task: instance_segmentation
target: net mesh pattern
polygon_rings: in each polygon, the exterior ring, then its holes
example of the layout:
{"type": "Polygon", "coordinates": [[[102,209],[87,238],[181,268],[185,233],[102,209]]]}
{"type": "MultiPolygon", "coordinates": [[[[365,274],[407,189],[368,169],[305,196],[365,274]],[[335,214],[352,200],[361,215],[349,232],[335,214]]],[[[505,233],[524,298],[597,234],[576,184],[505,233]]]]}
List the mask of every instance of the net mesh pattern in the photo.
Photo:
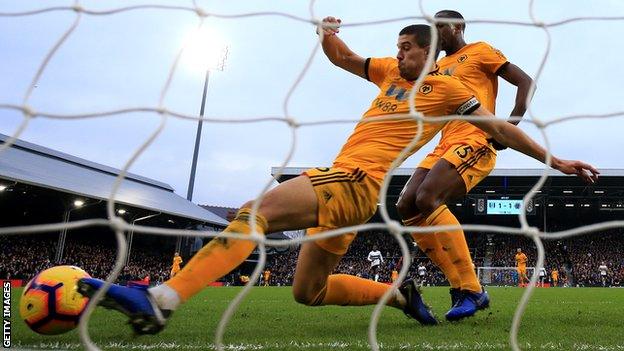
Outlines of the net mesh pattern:
{"type": "MultiPolygon", "coordinates": [[[[255,12],[235,14],[220,14],[201,7],[194,1],[187,6],[142,5],[120,7],[106,10],[95,10],[83,7],[78,0],[71,6],[46,7],[24,12],[0,13],[0,18],[32,16],[53,12],[69,12],[75,15],[74,21],[50,48],[24,93],[22,104],[11,104],[0,101],[0,109],[19,111],[23,116],[23,121],[4,144],[0,146],[0,155],[16,141],[34,118],[42,118],[71,120],[122,115],[134,112],[150,112],[160,117],[160,123],[157,129],[136,149],[123,167],[111,189],[107,204],[108,219],[91,219],[62,223],[0,228],[0,235],[21,235],[98,226],[110,227],[114,231],[118,246],[115,265],[108,277],[105,287],[92,298],[81,319],[79,327],[81,341],[87,350],[100,350],[92,341],[88,332],[88,324],[96,303],[121,272],[127,253],[127,244],[123,232],[130,231],[139,234],[197,237],[213,237],[220,234],[224,237],[251,240],[257,243],[259,252],[259,261],[251,276],[250,281],[229,305],[220,320],[214,339],[217,350],[224,350],[223,336],[228,323],[240,303],[253,287],[252,282],[257,281],[266,263],[266,246],[290,246],[294,244],[327,238],[350,232],[376,229],[388,231],[400,245],[404,263],[410,262],[409,250],[402,233],[420,233],[459,229],[455,226],[419,227],[407,227],[391,219],[386,208],[386,198],[390,177],[386,176],[379,196],[380,210],[384,223],[370,223],[331,231],[312,237],[298,237],[288,240],[270,240],[255,231],[248,235],[149,227],[129,224],[115,212],[115,201],[118,190],[129,169],[137,159],[154,141],[163,130],[168,119],[175,118],[212,123],[231,123],[248,124],[269,121],[282,122],[291,128],[292,134],[289,152],[273,178],[279,178],[292,158],[297,140],[298,129],[308,126],[338,123],[354,123],[360,120],[359,115],[352,118],[317,120],[313,122],[302,122],[288,113],[289,100],[307,73],[320,47],[322,36],[309,55],[305,65],[283,100],[283,116],[266,116],[241,119],[200,117],[169,109],[164,103],[181,56],[185,48],[181,47],[169,70],[167,79],[161,91],[157,106],[143,106],[109,110],[90,111],[74,114],[57,114],[45,111],[38,111],[29,105],[34,88],[45,73],[48,66],[76,30],[85,16],[113,16],[121,13],[152,10],[191,12],[199,18],[199,30],[204,24],[206,18],[211,17],[235,20],[250,17],[283,17],[293,21],[308,23],[313,31],[315,25],[319,31],[323,25],[322,20],[315,15],[313,0],[309,4],[309,17],[302,17],[283,12],[255,12]]],[[[525,211],[521,211],[519,217],[521,228],[485,225],[461,225],[464,230],[527,236],[533,240],[537,249],[536,271],[543,267],[545,254],[542,239],[547,235],[549,239],[560,239],[608,229],[624,227],[624,221],[620,220],[588,225],[564,231],[545,233],[528,224],[525,211]]],[[[533,90],[541,75],[550,53],[551,42],[549,29],[580,21],[623,21],[624,16],[578,17],[547,23],[540,21],[534,14],[534,1],[529,1],[529,10],[531,21],[466,20],[465,23],[482,23],[537,27],[545,32],[547,44],[532,86],[533,90]]],[[[423,123],[447,121],[461,117],[455,116],[428,118],[417,112],[414,103],[415,94],[426,76],[422,73],[410,93],[410,114],[391,116],[387,119],[412,118],[418,122],[418,132],[412,142],[393,163],[389,174],[402,163],[408,152],[421,136],[423,123]]],[[[534,124],[540,131],[545,141],[545,147],[550,151],[550,143],[545,129],[551,125],[577,119],[618,117],[624,115],[624,110],[600,114],[570,115],[544,121],[533,115],[528,101],[528,117],[522,121],[534,124]]],[[[404,264],[399,273],[399,277],[375,307],[370,319],[368,341],[371,350],[379,350],[376,331],[381,312],[394,290],[407,274],[409,265],[404,264]]],[[[518,335],[523,314],[539,277],[534,273],[515,311],[509,335],[509,342],[512,350],[520,350],[518,335]]],[[[425,11],[421,0],[418,15],[356,23],[342,23],[341,27],[362,26],[398,22],[407,20],[434,23],[438,22],[455,23],[452,19],[436,19],[425,11]]],[[[541,177],[523,199],[524,205],[546,181],[548,167],[544,167],[541,177]]],[[[272,179],[264,187],[258,198],[262,198],[272,185],[272,179]]],[[[438,40],[436,31],[432,31],[432,45],[436,45],[438,40]]],[[[428,66],[434,63],[433,49],[427,59],[428,66]]],[[[257,213],[259,201],[255,201],[252,214],[257,213]]],[[[478,120],[483,118],[461,116],[466,120],[478,120]]],[[[552,156],[548,152],[547,165],[552,156]]]]}

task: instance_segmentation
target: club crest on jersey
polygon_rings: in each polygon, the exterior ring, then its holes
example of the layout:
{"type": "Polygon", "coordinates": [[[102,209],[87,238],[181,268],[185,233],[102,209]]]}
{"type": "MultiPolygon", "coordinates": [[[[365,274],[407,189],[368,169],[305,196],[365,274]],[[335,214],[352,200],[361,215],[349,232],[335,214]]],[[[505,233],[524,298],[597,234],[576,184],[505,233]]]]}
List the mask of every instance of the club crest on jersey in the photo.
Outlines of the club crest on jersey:
{"type": "Polygon", "coordinates": [[[419,88],[419,92],[423,94],[424,95],[426,95],[433,91],[433,89],[432,85],[428,84],[424,84],[419,88]]]}
{"type": "Polygon", "coordinates": [[[457,60],[457,62],[462,63],[465,61],[467,61],[465,60],[469,57],[465,54],[461,55],[457,60]]]}

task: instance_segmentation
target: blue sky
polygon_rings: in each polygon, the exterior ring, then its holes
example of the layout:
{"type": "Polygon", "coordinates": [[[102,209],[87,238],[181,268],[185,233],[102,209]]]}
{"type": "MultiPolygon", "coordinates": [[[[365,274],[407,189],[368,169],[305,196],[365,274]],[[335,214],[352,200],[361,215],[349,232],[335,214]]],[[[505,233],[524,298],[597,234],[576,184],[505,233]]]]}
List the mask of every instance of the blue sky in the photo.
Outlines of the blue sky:
{"type": "MultiPolygon", "coordinates": [[[[153,9],[102,16],[83,15],[77,29],[50,62],[28,103],[37,110],[63,114],[102,111],[135,106],[156,106],[171,66],[184,40],[200,21],[194,13],[153,9]]],[[[228,41],[229,53],[225,69],[211,73],[206,111],[207,116],[241,119],[263,116],[282,116],[285,98],[318,41],[311,24],[279,16],[253,16],[235,19],[206,18],[206,24],[228,41]]],[[[622,66],[624,21],[582,21],[551,28],[552,46],[531,107],[534,115],[545,121],[568,115],[624,111],[621,83],[624,73],[622,66]]],[[[290,147],[291,131],[283,122],[266,122],[251,124],[204,124],[194,198],[196,203],[235,207],[256,195],[270,178],[270,169],[283,161],[290,147]]],[[[160,122],[157,113],[134,113],[110,117],[68,121],[36,118],[21,136],[22,139],[120,169],[160,122]]],[[[0,17],[0,103],[20,104],[42,58],[75,19],[75,13],[67,11],[24,17],[0,17]]],[[[337,68],[319,51],[288,102],[289,115],[304,122],[341,118],[359,119],[377,93],[374,85],[337,68]]],[[[602,168],[622,168],[624,117],[605,119],[586,119],[557,124],[546,129],[554,153],[560,157],[581,159],[602,168]]],[[[197,122],[170,118],[163,133],[131,168],[132,172],[171,184],[179,194],[185,197],[197,122]]],[[[466,42],[487,41],[502,51],[510,60],[534,78],[547,46],[543,29],[513,25],[467,23],[466,42]]],[[[289,166],[306,167],[330,165],[355,123],[299,128],[297,150],[289,166]]],[[[320,18],[330,15],[342,18],[344,24],[421,15],[417,1],[394,1],[391,7],[369,0],[315,1],[314,16],[320,18]]],[[[408,20],[375,25],[343,27],[339,36],[362,57],[394,56],[398,30],[416,21],[408,20]]],[[[473,1],[424,1],[424,8],[430,15],[441,9],[457,9],[468,20],[481,19],[529,21],[529,1],[473,1]]],[[[546,23],[579,16],[624,16],[624,2],[619,1],[535,0],[534,14],[546,23]]],[[[281,12],[310,19],[309,2],[288,0],[197,1],[206,12],[231,15],[258,12],[281,12]]],[[[204,74],[185,65],[179,66],[164,103],[169,109],[189,114],[199,113],[204,74]]],[[[191,1],[81,1],[82,6],[96,11],[137,4],[192,5],[191,1]]],[[[70,6],[74,1],[0,1],[0,12],[15,12],[53,6],[70,6]]],[[[500,152],[497,168],[541,167],[539,163],[513,151],[500,152]]],[[[496,115],[506,117],[512,109],[515,90],[501,80],[496,115]]],[[[23,118],[13,110],[0,110],[0,133],[12,134],[23,118]]],[[[435,144],[430,143],[404,164],[413,167],[435,144]]],[[[520,126],[538,141],[542,139],[536,128],[525,122],[520,126]]]]}

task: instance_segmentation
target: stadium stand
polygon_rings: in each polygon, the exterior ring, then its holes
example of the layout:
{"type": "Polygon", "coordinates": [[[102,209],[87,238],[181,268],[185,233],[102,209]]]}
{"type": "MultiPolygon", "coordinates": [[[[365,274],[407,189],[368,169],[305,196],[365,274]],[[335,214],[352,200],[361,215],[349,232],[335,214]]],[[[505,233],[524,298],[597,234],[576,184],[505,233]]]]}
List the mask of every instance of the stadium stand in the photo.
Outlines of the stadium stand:
{"type": "MultiPolygon", "coordinates": [[[[0,210],[3,214],[0,223],[3,227],[106,217],[105,203],[111,183],[118,174],[117,170],[19,140],[8,150],[0,161],[0,210]],[[78,195],[87,203],[79,209],[71,205],[78,195]]],[[[103,279],[112,267],[115,251],[112,232],[107,228],[89,228],[58,233],[0,237],[0,255],[5,258],[0,264],[0,278],[27,280],[43,269],[60,263],[78,265],[96,277],[103,279]]],[[[564,177],[552,171],[545,186],[537,193],[527,216],[530,224],[548,232],[552,232],[587,224],[620,218],[624,210],[624,170],[601,170],[601,180],[595,187],[587,187],[574,177],[564,177]]],[[[128,222],[139,221],[143,225],[176,228],[215,229],[222,228],[235,208],[195,205],[176,195],[168,185],[143,177],[131,174],[124,182],[119,198],[128,212],[123,216],[128,222]],[[145,196],[139,197],[129,195],[137,191],[145,196]],[[124,195],[123,188],[132,189],[124,195]]],[[[603,283],[597,267],[604,261],[608,268],[607,286],[620,286],[624,279],[624,259],[621,255],[624,245],[623,230],[613,230],[556,241],[545,241],[547,271],[558,268],[562,282],[569,286],[599,286],[603,283]]],[[[462,223],[487,224],[518,226],[517,215],[487,213],[490,200],[518,200],[530,190],[542,171],[538,169],[497,169],[468,195],[449,206],[462,223]]],[[[198,238],[179,239],[126,234],[130,244],[128,260],[119,281],[139,280],[149,275],[152,283],[163,281],[168,275],[173,252],[180,251],[185,261],[206,242],[198,238]]],[[[367,277],[369,264],[365,257],[374,244],[379,248],[385,259],[380,275],[380,281],[390,281],[390,273],[400,262],[400,248],[390,235],[378,232],[361,232],[335,271],[367,277]]],[[[524,237],[467,232],[467,236],[475,266],[514,267],[513,254],[519,246],[534,262],[536,253],[532,241],[524,237]]],[[[298,247],[268,249],[267,269],[271,271],[270,285],[291,285],[298,247]]],[[[418,265],[423,264],[427,270],[426,283],[436,285],[445,284],[444,277],[417,248],[413,248],[410,275],[415,276],[418,265]]],[[[397,169],[394,174],[388,194],[388,204],[395,204],[399,193],[411,173],[412,169],[397,169]]],[[[256,252],[235,271],[221,280],[225,284],[238,284],[240,275],[249,275],[258,260],[256,252]]],[[[301,173],[301,168],[289,168],[279,180],[283,181],[301,173]]],[[[288,239],[287,233],[271,233],[272,239],[288,239]]],[[[396,219],[396,209],[389,208],[390,216],[396,219]]],[[[377,214],[371,221],[381,221],[377,214]]],[[[0,143],[7,137],[0,135],[0,143]]]]}
{"type": "MultiPolygon", "coordinates": [[[[620,255],[624,244],[624,231],[612,230],[570,239],[545,242],[546,254],[546,268],[549,273],[556,267],[559,271],[563,282],[570,286],[602,286],[598,266],[604,261],[608,267],[607,286],[621,286],[624,279],[624,258],[620,255]]],[[[0,278],[28,280],[38,272],[54,265],[54,250],[58,235],[39,235],[24,238],[10,237],[0,238],[3,256],[12,259],[0,261],[0,278]]],[[[389,282],[391,271],[400,263],[401,257],[397,244],[388,234],[373,232],[361,232],[336,269],[336,273],[345,273],[367,277],[369,264],[365,257],[374,244],[384,253],[385,260],[380,275],[380,281],[389,282]]],[[[489,260],[492,266],[514,266],[513,258],[516,248],[521,247],[529,257],[529,264],[534,263],[536,253],[532,241],[524,237],[472,233],[468,235],[469,244],[475,256],[475,266],[481,266],[484,260],[489,260]],[[481,240],[489,236],[490,240],[481,240]]],[[[69,239],[62,264],[78,265],[95,277],[105,278],[114,263],[114,243],[91,239],[69,239]]],[[[162,282],[168,277],[173,247],[173,241],[166,251],[160,243],[145,244],[131,255],[131,260],[125,267],[119,279],[120,282],[139,280],[149,275],[152,283],[162,282]]],[[[271,272],[270,285],[291,286],[298,249],[282,251],[272,250],[268,256],[267,267],[271,272]]],[[[416,247],[412,252],[413,263],[410,267],[410,276],[416,276],[416,269],[421,262],[427,269],[427,285],[445,285],[446,281],[441,273],[416,247]]],[[[222,281],[229,285],[237,284],[239,275],[249,275],[256,261],[251,260],[222,281]]]]}
{"type": "MultiPolygon", "coordinates": [[[[17,139],[0,159],[0,226],[5,227],[74,221],[84,219],[107,218],[106,206],[112,185],[120,171],[116,169],[17,139]]],[[[56,234],[0,237],[0,253],[5,259],[0,265],[0,278],[27,279],[41,269],[61,263],[66,263],[91,265],[92,273],[99,276],[110,270],[116,246],[101,247],[101,239],[76,244],[68,237],[95,238],[107,237],[112,240],[112,233],[109,228],[94,227],[72,231],[64,230],[56,234]],[[101,262],[92,262],[93,258],[101,256],[101,262]],[[103,254],[93,256],[93,251],[103,254]]],[[[127,174],[116,197],[118,214],[128,222],[142,225],[181,229],[219,229],[224,227],[226,220],[176,194],[171,186],[158,181],[134,174],[127,174]]],[[[136,260],[136,267],[142,266],[138,262],[143,259],[151,263],[144,265],[154,268],[149,274],[156,280],[161,278],[159,264],[168,263],[175,250],[190,252],[193,243],[191,239],[169,238],[170,245],[165,245],[167,252],[161,251],[155,256],[142,257],[144,250],[142,246],[145,236],[133,238],[133,233],[127,233],[131,263],[136,260]]],[[[124,273],[126,278],[143,275],[139,269],[130,265],[124,273]]],[[[0,145],[9,138],[0,133],[0,145]]]]}
{"type": "MultiPolygon", "coordinates": [[[[0,262],[0,278],[11,280],[21,280],[25,283],[42,270],[60,264],[76,265],[82,268],[94,277],[105,278],[112,268],[115,258],[115,251],[116,245],[111,241],[106,243],[101,241],[70,238],[66,243],[65,254],[60,262],[55,262],[55,250],[58,239],[58,234],[54,235],[37,235],[23,238],[19,237],[0,237],[0,242],[3,257],[10,257],[10,259],[0,262]]],[[[133,253],[131,260],[124,268],[118,281],[124,282],[144,279],[148,274],[152,282],[157,283],[168,279],[173,246],[172,244],[167,253],[145,246],[133,253]]]]}

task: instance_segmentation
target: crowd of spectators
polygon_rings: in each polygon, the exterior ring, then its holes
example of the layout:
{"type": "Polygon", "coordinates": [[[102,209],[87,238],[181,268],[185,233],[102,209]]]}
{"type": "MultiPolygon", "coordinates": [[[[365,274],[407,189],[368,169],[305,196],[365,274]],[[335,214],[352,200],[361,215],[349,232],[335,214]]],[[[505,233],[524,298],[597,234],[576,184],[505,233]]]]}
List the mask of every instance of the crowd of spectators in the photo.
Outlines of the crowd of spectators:
{"type": "MultiPolygon", "coordinates": [[[[80,267],[86,271],[92,276],[104,279],[112,270],[116,258],[115,255],[116,250],[109,246],[101,244],[67,243],[64,256],[61,264],[74,265],[80,267]]],[[[123,282],[142,280],[149,276],[150,282],[162,282],[169,278],[171,268],[171,264],[173,254],[162,254],[146,253],[139,249],[132,250],[130,259],[127,265],[125,265],[118,279],[123,282]]]]}
{"type": "MultiPolygon", "coordinates": [[[[547,272],[545,282],[552,282],[551,273],[556,268],[559,273],[559,286],[621,286],[624,282],[624,238],[620,230],[585,235],[563,240],[550,240],[544,241],[546,253],[545,267],[547,272]],[[608,268],[607,277],[603,280],[598,268],[603,262],[608,268]]],[[[386,233],[366,232],[358,235],[333,273],[346,273],[370,279],[370,263],[366,258],[373,246],[377,246],[384,259],[379,271],[380,281],[389,282],[392,270],[399,270],[402,259],[399,246],[394,238],[386,233]]],[[[514,235],[468,233],[467,237],[475,267],[487,265],[494,267],[516,267],[515,257],[516,251],[519,247],[530,258],[526,265],[533,267],[537,258],[537,253],[533,241],[525,237],[514,235]]],[[[271,272],[271,285],[291,285],[297,257],[297,251],[292,251],[287,254],[268,256],[267,266],[271,272]]],[[[412,263],[407,276],[420,278],[417,273],[418,266],[424,266],[426,270],[424,283],[434,285],[447,285],[444,274],[416,247],[411,250],[412,263]]],[[[494,274],[514,275],[514,270],[498,272],[494,274]]]]}
{"type": "Polygon", "coordinates": [[[54,257],[56,250],[56,245],[48,239],[43,239],[30,236],[24,237],[6,236],[4,237],[0,236],[0,247],[2,260],[0,260],[0,279],[30,279],[38,272],[46,268],[53,266],[54,257]]]}
{"type": "MultiPolygon", "coordinates": [[[[589,234],[562,240],[544,240],[545,258],[544,266],[547,272],[547,281],[551,282],[551,272],[556,269],[559,273],[560,283],[569,286],[620,286],[624,280],[624,239],[622,230],[613,230],[589,234]],[[603,281],[599,268],[604,263],[607,267],[607,274],[603,281]]],[[[518,247],[530,258],[526,265],[530,267],[536,266],[537,252],[533,241],[527,238],[516,236],[494,236],[489,244],[493,247],[490,266],[501,267],[515,267],[515,254],[518,247]]]]}
{"type": "MultiPolygon", "coordinates": [[[[0,279],[19,279],[27,281],[43,270],[58,265],[73,265],[81,268],[93,277],[105,279],[113,268],[116,256],[116,247],[112,243],[108,244],[81,240],[67,240],[62,259],[58,264],[55,260],[58,240],[58,236],[0,237],[1,254],[3,259],[0,263],[0,279]]],[[[151,282],[161,282],[168,279],[171,265],[172,253],[147,252],[139,248],[132,251],[130,261],[124,267],[118,279],[119,283],[135,280],[143,280],[148,275],[151,282]]]]}
{"type": "MultiPolygon", "coordinates": [[[[394,237],[384,232],[372,232],[359,233],[334,271],[334,273],[350,274],[368,279],[372,279],[370,268],[371,264],[367,259],[368,254],[375,245],[381,253],[384,261],[380,266],[378,273],[380,282],[390,282],[393,269],[399,271],[401,267],[402,259],[399,245],[394,237]]],[[[270,285],[291,285],[298,254],[297,249],[284,254],[268,255],[266,267],[271,271],[270,285]]],[[[421,251],[417,249],[408,240],[412,261],[408,275],[416,278],[418,265],[423,265],[426,269],[424,283],[432,285],[443,285],[446,281],[442,273],[421,251]]],[[[235,281],[234,277],[241,273],[237,272],[231,277],[223,279],[227,282],[235,281]]]]}
{"type": "MultiPolygon", "coordinates": [[[[551,271],[558,269],[560,285],[573,286],[621,286],[624,281],[624,237],[620,229],[561,240],[544,240],[546,254],[545,267],[547,271],[547,282],[551,281],[551,271]],[[603,262],[607,267],[607,276],[602,276],[598,268],[603,262]]],[[[67,239],[61,263],[55,263],[58,235],[47,236],[0,237],[0,253],[4,259],[0,263],[0,278],[29,280],[41,270],[60,264],[77,265],[94,277],[105,278],[113,267],[117,249],[113,242],[67,239]]],[[[350,274],[370,279],[370,263],[366,258],[374,245],[381,252],[384,260],[379,269],[379,281],[390,282],[392,270],[400,270],[402,258],[399,246],[395,238],[388,233],[372,232],[359,233],[333,273],[350,274]]],[[[518,247],[528,256],[527,267],[534,267],[537,255],[533,240],[515,235],[501,235],[468,233],[467,238],[476,267],[485,265],[493,267],[515,267],[515,254],[518,247]]],[[[147,275],[152,283],[168,280],[173,253],[157,247],[134,246],[129,260],[117,281],[124,282],[144,279],[147,275]]],[[[270,285],[283,286],[292,285],[294,272],[298,255],[298,247],[284,252],[273,251],[267,258],[266,268],[271,272],[270,285]]],[[[446,281],[440,270],[415,246],[409,242],[412,261],[408,276],[421,278],[417,273],[418,265],[425,268],[424,284],[445,285],[446,281]]],[[[228,285],[239,283],[239,276],[250,274],[254,264],[248,264],[220,280],[228,285]]],[[[183,257],[187,262],[189,257],[183,257]]]]}

